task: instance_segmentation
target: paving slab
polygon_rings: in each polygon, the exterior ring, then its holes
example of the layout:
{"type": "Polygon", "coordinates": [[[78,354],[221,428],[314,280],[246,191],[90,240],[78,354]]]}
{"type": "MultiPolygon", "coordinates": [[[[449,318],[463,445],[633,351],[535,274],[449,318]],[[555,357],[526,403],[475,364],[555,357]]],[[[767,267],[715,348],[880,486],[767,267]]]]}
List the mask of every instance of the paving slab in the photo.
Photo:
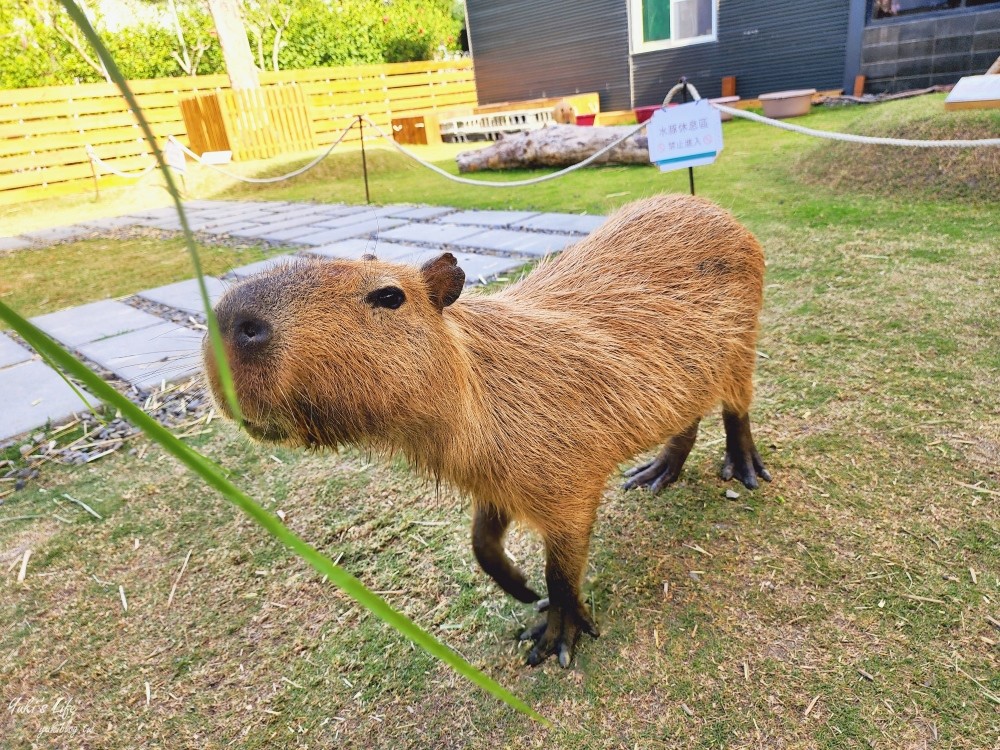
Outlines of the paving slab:
{"type": "Polygon", "coordinates": [[[425,221],[441,217],[455,212],[455,208],[435,206],[404,206],[393,212],[388,215],[392,218],[400,218],[415,221],[425,221]]]}
{"type": "Polygon", "coordinates": [[[88,229],[82,226],[76,225],[70,225],[66,226],[60,226],[42,229],[24,233],[20,237],[39,244],[45,244],[71,240],[81,237],[90,233],[88,229]]]}
{"type": "Polygon", "coordinates": [[[182,202],[186,210],[209,210],[236,205],[240,205],[238,201],[225,201],[201,199],[195,199],[182,202]]]}
{"type": "MultiPolygon", "coordinates": [[[[166,231],[181,231],[181,224],[179,218],[175,212],[173,216],[154,220],[148,220],[144,222],[143,226],[154,229],[158,229],[166,231]]],[[[189,215],[189,221],[192,219],[189,215]]],[[[199,231],[193,228],[191,228],[195,231],[199,231]]]]}
{"type": "Polygon", "coordinates": [[[201,210],[188,213],[191,215],[206,219],[211,218],[221,221],[226,220],[230,220],[234,217],[241,216],[247,214],[260,215],[259,211],[246,209],[246,207],[237,203],[211,209],[201,210]]]}
{"type": "Polygon", "coordinates": [[[482,249],[528,256],[540,256],[559,251],[569,245],[579,241],[580,237],[563,235],[527,232],[499,229],[493,229],[453,241],[456,246],[482,249]]]}
{"type": "Polygon", "coordinates": [[[145,392],[159,386],[162,381],[169,383],[185,379],[200,371],[202,334],[172,323],[163,322],[155,326],[90,343],[78,348],[84,356],[145,392]]]}
{"type": "MultiPolygon", "coordinates": [[[[196,279],[190,279],[160,287],[139,292],[138,295],[148,300],[191,313],[203,314],[204,311],[198,284],[196,279]]],[[[228,286],[216,277],[206,276],[205,280],[210,299],[213,305],[222,295],[228,286]]]]}
{"type": "Polygon", "coordinates": [[[293,262],[302,259],[297,256],[290,254],[284,254],[232,269],[228,274],[240,279],[260,273],[281,264],[293,262]]]}
{"type": "Polygon", "coordinates": [[[283,243],[288,242],[295,243],[299,242],[299,238],[327,230],[314,223],[297,225],[281,229],[273,229],[266,223],[261,223],[258,228],[249,227],[245,229],[235,229],[230,231],[229,235],[251,239],[265,239],[270,242],[283,243]]]}
{"type": "Polygon", "coordinates": [[[0,251],[7,251],[27,249],[27,248],[36,247],[31,240],[25,237],[17,236],[12,236],[8,237],[0,237],[0,251]]]}
{"type": "Polygon", "coordinates": [[[414,255],[427,249],[411,245],[388,242],[369,238],[353,238],[339,241],[331,244],[308,249],[308,253],[330,258],[353,259],[360,259],[362,255],[371,254],[384,261],[396,261],[408,256],[414,255]]]}
{"type": "Polygon", "coordinates": [[[245,236],[249,237],[257,236],[254,230],[263,230],[263,225],[256,221],[249,221],[245,219],[240,219],[229,222],[216,224],[205,228],[203,231],[212,234],[223,235],[244,236],[243,234],[234,234],[246,232],[245,236]]]}
{"type": "Polygon", "coordinates": [[[136,225],[136,217],[129,215],[123,216],[107,217],[83,221],[82,226],[96,232],[109,231],[134,226],[136,225]]]}
{"type": "Polygon", "coordinates": [[[471,226],[462,226],[443,223],[439,224],[411,223],[382,233],[383,238],[389,240],[400,240],[406,242],[416,242],[430,244],[446,244],[484,232],[482,228],[471,226]]]}
{"type": "Polygon", "coordinates": [[[323,211],[323,206],[312,204],[307,204],[280,210],[273,215],[278,220],[287,220],[302,217],[326,217],[330,215],[323,211]]]}
{"type": "Polygon", "coordinates": [[[172,205],[155,208],[146,209],[134,212],[130,215],[135,219],[150,220],[156,220],[163,219],[176,214],[176,208],[172,205]]]}
{"type": "MultiPolygon", "coordinates": [[[[59,375],[40,360],[35,360],[0,370],[0,391],[3,395],[4,405],[0,413],[0,440],[8,439],[25,432],[45,426],[49,422],[58,423],[87,408],[78,395],[59,375]]],[[[90,405],[98,404],[97,399],[81,390],[90,405]]]]}
{"type": "Polygon", "coordinates": [[[537,212],[519,211],[468,210],[447,215],[447,223],[476,225],[497,228],[506,227],[538,215],[537,212]]]}
{"type": "Polygon", "coordinates": [[[295,238],[296,243],[320,246],[353,237],[384,236],[386,230],[405,224],[405,221],[385,218],[379,218],[350,224],[343,227],[325,229],[317,233],[295,238]]]}
{"type": "MultiPolygon", "coordinates": [[[[466,273],[466,285],[485,283],[499,275],[522,266],[526,263],[525,259],[483,255],[474,253],[451,251],[457,260],[458,266],[466,273]]],[[[414,254],[400,258],[399,261],[419,266],[425,262],[439,256],[442,251],[421,248],[414,254]]]]}
{"type": "Polygon", "coordinates": [[[30,360],[34,356],[31,352],[20,345],[4,334],[0,333],[0,368],[4,368],[14,364],[30,360]]]}
{"type": "Polygon", "coordinates": [[[348,225],[365,221],[374,221],[386,217],[398,210],[400,206],[377,207],[368,206],[360,208],[363,210],[351,212],[340,216],[320,220],[317,223],[324,227],[335,228],[343,227],[348,225]]]}
{"type": "Polygon", "coordinates": [[[104,300],[32,318],[32,322],[55,339],[66,346],[74,348],[82,344],[163,323],[162,319],[131,306],[114,300],[104,300]]]}
{"type": "Polygon", "coordinates": [[[287,230],[302,227],[308,227],[313,229],[313,231],[321,231],[325,226],[321,223],[325,219],[312,214],[307,216],[302,216],[287,218],[280,218],[276,217],[260,221],[262,230],[259,236],[265,239],[276,233],[281,233],[287,230]]]}
{"type": "Polygon", "coordinates": [[[582,234],[588,234],[605,222],[606,217],[600,216],[559,213],[544,213],[514,223],[515,228],[533,229],[546,231],[563,232],[572,232],[582,234]]]}

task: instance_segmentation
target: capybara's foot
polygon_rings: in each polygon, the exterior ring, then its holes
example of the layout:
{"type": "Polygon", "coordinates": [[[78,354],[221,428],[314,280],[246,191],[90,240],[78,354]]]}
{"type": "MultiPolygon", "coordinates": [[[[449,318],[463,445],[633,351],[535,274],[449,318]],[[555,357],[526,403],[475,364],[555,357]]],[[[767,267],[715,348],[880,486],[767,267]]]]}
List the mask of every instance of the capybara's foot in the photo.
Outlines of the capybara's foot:
{"type": "Polygon", "coordinates": [[[578,604],[575,608],[564,609],[551,607],[546,619],[522,632],[520,636],[520,641],[533,641],[534,645],[527,657],[526,663],[531,666],[538,666],[551,655],[555,654],[562,668],[568,668],[573,658],[580,635],[585,632],[594,637],[599,637],[599,630],[582,604],[578,604]]]}
{"type": "Polygon", "coordinates": [[[772,476],[763,463],[755,447],[748,452],[738,452],[734,457],[728,450],[725,455],[721,472],[721,478],[726,481],[736,478],[748,489],[756,489],[759,485],[757,481],[758,477],[768,482],[772,481],[772,476]]]}
{"type": "Polygon", "coordinates": [[[747,489],[756,489],[758,486],[757,477],[769,482],[773,479],[764,465],[756,448],[752,436],[748,414],[741,414],[724,407],[723,412],[723,420],[726,432],[726,449],[720,478],[726,481],[735,478],[742,482],[747,489]]]}
{"type": "Polygon", "coordinates": [[[673,483],[679,478],[681,467],[674,456],[662,454],[650,462],[633,468],[623,473],[627,480],[622,485],[622,489],[626,491],[641,487],[647,487],[651,493],[657,493],[668,485],[673,483]]]}
{"type": "Polygon", "coordinates": [[[622,485],[622,489],[627,491],[639,487],[648,487],[650,491],[655,494],[678,479],[686,459],[692,448],[697,436],[698,420],[683,432],[672,437],[653,461],[626,471],[624,475],[628,480],[622,485]]]}

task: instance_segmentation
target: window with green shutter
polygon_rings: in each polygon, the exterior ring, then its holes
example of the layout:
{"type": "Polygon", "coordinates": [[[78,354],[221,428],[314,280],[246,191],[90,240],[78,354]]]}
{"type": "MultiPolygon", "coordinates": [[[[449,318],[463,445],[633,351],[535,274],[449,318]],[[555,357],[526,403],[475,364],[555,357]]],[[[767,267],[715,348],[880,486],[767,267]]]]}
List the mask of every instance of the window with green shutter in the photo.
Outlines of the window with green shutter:
{"type": "Polygon", "coordinates": [[[694,43],[716,41],[717,0],[629,0],[632,52],[642,52],[694,43]]]}

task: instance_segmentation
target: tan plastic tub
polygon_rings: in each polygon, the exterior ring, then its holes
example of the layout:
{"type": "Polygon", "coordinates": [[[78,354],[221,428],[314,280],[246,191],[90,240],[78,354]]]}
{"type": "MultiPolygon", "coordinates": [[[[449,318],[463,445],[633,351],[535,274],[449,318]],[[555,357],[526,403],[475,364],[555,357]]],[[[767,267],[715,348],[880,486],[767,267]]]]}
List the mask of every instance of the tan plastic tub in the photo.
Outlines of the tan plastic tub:
{"type": "MultiPolygon", "coordinates": [[[[735,107],[736,103],[740,101],[740,96],[727,96],[711,99],[711,102],[731,107],[735,107]]],[[[733,115],[720,111],[721,121],[729,121],[733,119],[733,115]]]]}
{"type": "Polygon", "coordinates": [[[811,109],[812,96],[816,94],[816,89],[804,89],[775,92],[763,94],[759,97],[762,104],[764,116],[777,119],[793,117],[808,114],[811,109]]]}

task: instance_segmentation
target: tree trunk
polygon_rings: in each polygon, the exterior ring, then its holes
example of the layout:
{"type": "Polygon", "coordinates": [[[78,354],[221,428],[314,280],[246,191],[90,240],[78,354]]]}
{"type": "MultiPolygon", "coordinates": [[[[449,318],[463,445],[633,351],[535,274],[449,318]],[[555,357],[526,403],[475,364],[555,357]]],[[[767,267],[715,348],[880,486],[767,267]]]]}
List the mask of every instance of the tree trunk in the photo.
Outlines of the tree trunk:
{"type": "MultiPolygon", "coordinates": [[[[460,172],[469,172],[518,168],[565,167],[581,161],[624,135],[632,127],[593,127],[570,125],[554,125],[535,130],[509,135],[485,148],[458,154],[457,161],[460,172]]],[[[650,164],[647,139],[644,133],[637,133],[596,160],[594,164],[650,164]]]]}
{"type": "Polygon", "coordinates": [[[258,72],[253,59],[246,31],[237,0],[208,0],[222,49],[232,89],[254,89],[259,87],[258,72]]]}

